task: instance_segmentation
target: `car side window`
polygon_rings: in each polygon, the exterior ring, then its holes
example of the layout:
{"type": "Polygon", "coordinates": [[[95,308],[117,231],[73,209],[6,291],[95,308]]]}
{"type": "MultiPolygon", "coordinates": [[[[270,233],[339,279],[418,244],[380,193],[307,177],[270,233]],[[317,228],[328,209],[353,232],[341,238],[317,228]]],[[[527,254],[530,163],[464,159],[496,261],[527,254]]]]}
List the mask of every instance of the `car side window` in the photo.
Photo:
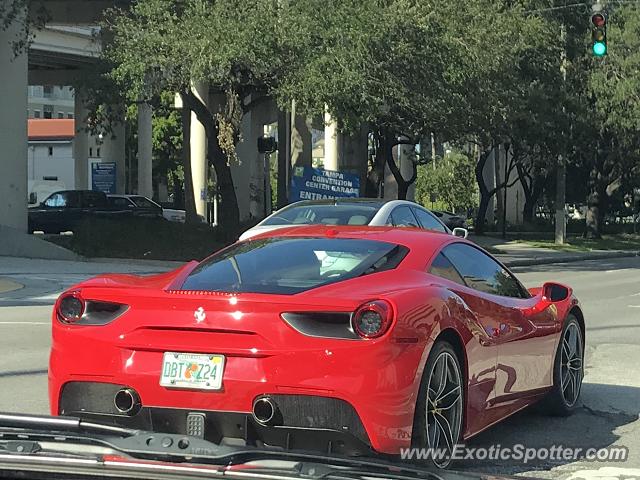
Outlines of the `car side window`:
{"type": "Polygon", "coordinates": [[[106,197],[98,193],[91,192],[87,192],[83,197],[83,206],[93,208],[97,207],[101,207],[107,205],[106,197]]]}
{"type": "Polygon", "coordinates": [[[108,200],[111,205],[120,208],[127,208],[131,206],[134,206],[128,199],[119,197],[114,197],[116,198],[109,198],[108,200]]]}
{"type": "Polygon", "coordinates": [[[133,203],[137,206],[141,208],[154,209],[159,207],[155,204],[151,201],[144,197],[137,196],[132,198],[133,203]]]}
{"type": "Polygon", "coordinates": [[[439,253],[430,266],[429,273],[437,276],[460,284],[465,285],[464,281],[458,272],[450,261],[441,253],[439,253]]]}
{"type": "Polygon", "coordinates": [[[400,227],[419,227],[419,224],[411,210],[408,206],[399,206],[394,209],[391,214],[391,218],[393,226],[400,227]]]}
{"type": "Polygon", "coordinates": [[[66,206],[66,202],[65,198],[62,194],[58,193],[56,193],[47,198],[44,203],[46,207],[64,207],[66,206]]]}
{"type": "Polygon", "coordinates": [[[413,211],[421,225],[424,229],[437,231],[442,232],[447,232],[446,228],[442,224],[442,223],[429,213],[423,210],[418,208],[414,208],[413,211]]]}
{"type": "Polygon", "coordinates": [[[480,250],[469,245],[461,243],[455,243],[444,248],[442,253],[446,256],[461,275],[468,286],[479,291],[500,296],[520,298],[527,298],[524,290],[516,279],[498,263],[480,250]]]}
{"type": "Polygon", "coordinates": [[[81,196],[79,192],[69,191],[71,192],[65,192],[61,194],[65,197],[65,206],[68,208],[77,208],[81,207],[81,196]]]}

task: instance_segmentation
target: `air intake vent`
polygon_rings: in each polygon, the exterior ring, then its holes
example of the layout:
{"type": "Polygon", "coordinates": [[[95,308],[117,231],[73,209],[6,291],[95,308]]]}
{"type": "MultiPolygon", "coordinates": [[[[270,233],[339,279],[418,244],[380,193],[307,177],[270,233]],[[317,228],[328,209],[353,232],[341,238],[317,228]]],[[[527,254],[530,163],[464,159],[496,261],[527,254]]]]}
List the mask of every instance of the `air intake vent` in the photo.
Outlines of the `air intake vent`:
{"type": "Polygon", "coordinates": [[[351,312],[285,312],[281,314],[283,320],[296,330],[302,334],[314,337],[349,339],[360,339],[360,337],[354,333],[351,327],[351,312]]]}

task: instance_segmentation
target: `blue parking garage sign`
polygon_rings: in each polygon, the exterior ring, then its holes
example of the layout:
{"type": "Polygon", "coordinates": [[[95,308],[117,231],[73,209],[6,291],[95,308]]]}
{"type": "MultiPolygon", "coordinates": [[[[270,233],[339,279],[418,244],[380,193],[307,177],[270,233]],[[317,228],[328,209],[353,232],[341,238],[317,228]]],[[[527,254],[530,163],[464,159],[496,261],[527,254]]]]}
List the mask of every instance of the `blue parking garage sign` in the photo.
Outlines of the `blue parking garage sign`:
{"type": "Polygon", "coordinates": [[[354,174],[309,167],[293,167],[289,201],[293,202],[301,200],[305,200],[328,199],[346,197],[358,197],[360,193],[360,179],[358,175],[354,174]]]}
{"type": "Polygon", "coordinates": [[[111,193],[116,193],[116,163],[106,163],[92,163],[92,190],[97,191],[101,191],[108,194],[111,193]]]}

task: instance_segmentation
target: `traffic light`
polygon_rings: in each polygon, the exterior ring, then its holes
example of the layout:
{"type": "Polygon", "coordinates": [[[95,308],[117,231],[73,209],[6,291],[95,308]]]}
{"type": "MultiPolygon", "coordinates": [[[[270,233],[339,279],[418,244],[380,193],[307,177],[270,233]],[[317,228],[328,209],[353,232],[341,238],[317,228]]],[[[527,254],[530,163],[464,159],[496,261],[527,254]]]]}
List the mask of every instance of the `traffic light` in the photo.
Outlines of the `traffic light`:
{"type": "Polygon", "coordinates": [[[606,26],[607,20],[605,14],[602,12],[596,12],[591,16],[592,28],[592,52],[597,57],[601,57],[607,54],[607,49],[606,26]]]}

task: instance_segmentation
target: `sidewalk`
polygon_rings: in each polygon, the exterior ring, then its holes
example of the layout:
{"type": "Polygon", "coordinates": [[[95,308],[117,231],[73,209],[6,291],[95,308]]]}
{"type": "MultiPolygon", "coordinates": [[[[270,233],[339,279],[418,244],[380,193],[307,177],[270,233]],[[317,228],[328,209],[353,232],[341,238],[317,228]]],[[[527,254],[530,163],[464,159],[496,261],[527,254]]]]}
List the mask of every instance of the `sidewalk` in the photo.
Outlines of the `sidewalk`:
{"type": "Polygon", "coordinates": [[[531,247],[525,244],[494,237],[469,235],[469,240],[488,250],[506,265],[511,267],[541,265],[603,259],[630,257],[639,256],[640,252],[631,250],[596,250],[588,252],[572,252],[558,251],[550,249],[531,247]]]}
{"type": "Polygon", "coordinates": [[[55,260],[31,258],[0,256],[0,276],[9,276],[13,274],[78,274],[95,275],[103,273],[132,273],[137,274],[158,273],[178,268],[187,262],[129,259],[114,259],[102,258],[98,259],[62,260],[55,260]]]}
{"type": "Polygon", "coordinates": [[[52,305],[62,291],[88,278],[105,273],[125,273],[145,275],[160,273],[174,269],[184,264],[184,262],[169,262],[137,260],[106,259],[92,260],[54,260],[0,256],[0,306],[26,307],[44,305],[52,305]]]}

